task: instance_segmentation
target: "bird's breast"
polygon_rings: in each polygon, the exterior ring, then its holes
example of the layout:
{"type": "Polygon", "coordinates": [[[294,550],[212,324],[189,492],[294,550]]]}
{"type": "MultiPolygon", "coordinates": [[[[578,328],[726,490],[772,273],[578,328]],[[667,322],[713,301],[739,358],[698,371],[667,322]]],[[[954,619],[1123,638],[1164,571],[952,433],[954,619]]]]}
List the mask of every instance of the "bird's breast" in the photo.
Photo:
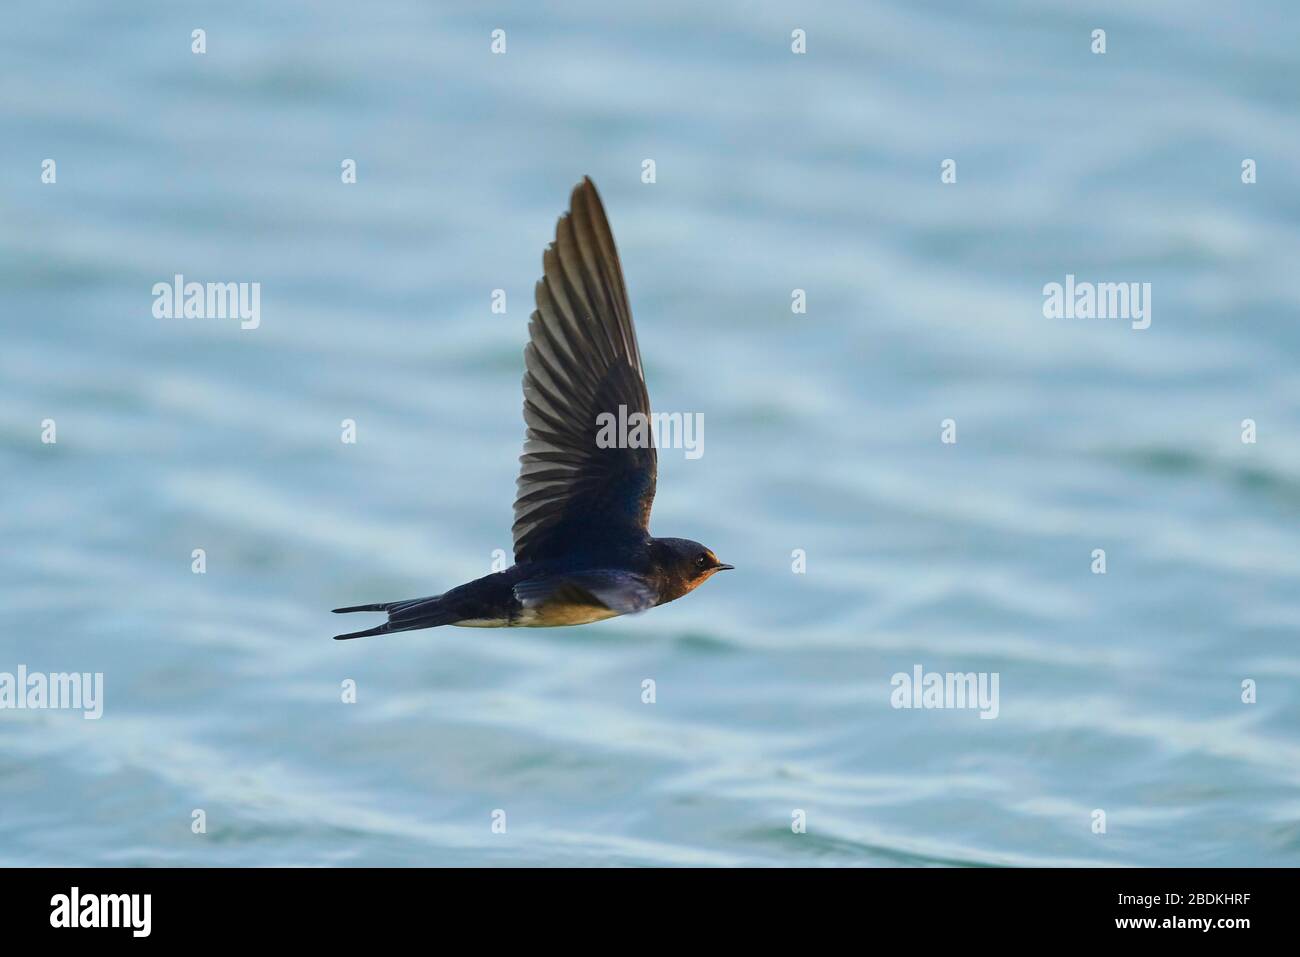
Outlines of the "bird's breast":
{"type": "Polygon", "coordinates": [[[524,608],[515,624],[524,627],[552,627],[584,624],[615,617],[621,613],[603,606],[559,601],[553,601],[543,604],[524,608]]]}
{"type": "Polygon", "coordinates": [[[555,627],[585,624],[618,616],[620,612],[601,606],[556,601],[539,606],[523,608],[519,614],[512,618],[482,618],[464,619],[451,624],[461,627],[488,628],[499,627],[555,627]]]}

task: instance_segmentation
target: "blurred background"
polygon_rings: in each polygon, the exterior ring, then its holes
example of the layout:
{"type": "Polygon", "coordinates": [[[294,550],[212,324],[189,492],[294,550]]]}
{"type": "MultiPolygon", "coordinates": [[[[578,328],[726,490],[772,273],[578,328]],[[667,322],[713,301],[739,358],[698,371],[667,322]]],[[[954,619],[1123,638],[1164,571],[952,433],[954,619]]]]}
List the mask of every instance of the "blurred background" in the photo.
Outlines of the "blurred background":
{"type": "Polygon", "coordinates": [[[84,3],[12,11],[0,38],[0,670],[104,672],[104,714],[0,711],[0,863],[26,865],[1057,865],[1274,865],[1300,862],[1300,549],[1300,291],[1300,133],[1294,11],[1290,4],[993,2],[545,4],[84,3]],[[431,594],[490,571],[493,549],[508,549],[521,420],[522,350],[543,248],[584,173],[601,188],[623,258],[655,410],[705,413],[705,455],[663,450],[653,532],[698,538],[738,567],[686,599],[635,618],[554,630],[441,630],[340,644],[334,606],[431,594]],[[890,676],[914,667],[1000,674],[1000,716],[890,708],[890,676]],[[1043,318],[1043,284],[1078,279],[1152,283],[1152,325],[1043,318]],[[153,318],[153,283],[260,282],[261,323],[153,318]],[[792,289],[807,290],[807,314],[791,313],[792,289]],[[44,418],[57,421],[57,445],[40,443],[44,418]],[[939,442],[943,419],[957,421],[957,444],[939,442]],[[1258,163],[1258,184],[1241,184],[1244,158],[1258,163]],[[340,442],[341,420],[356,420],[357,444],[340,442]],[[506,30],[506,55],[490,53],[492,30],[506,30]],[[57,160],[57,184],[41,183],[43,159],[57,160]],[[1242,680],[1257,681],[1258,703],[1241,703],[1242,680]],[[207,812],[207,834],[191,834],[192,810],[207,812]],[[207,54],[191,53],[193,29],[206,29],[207,54]],[[807,31],[807,54],[791,53],[793,29],[807,31]],[[1244,418],[1257,421],[1258,443],[1241,443],[1244,418]],[[1091,53],[1093,29],[1106,29],[1107,53],[1091,53]]]}

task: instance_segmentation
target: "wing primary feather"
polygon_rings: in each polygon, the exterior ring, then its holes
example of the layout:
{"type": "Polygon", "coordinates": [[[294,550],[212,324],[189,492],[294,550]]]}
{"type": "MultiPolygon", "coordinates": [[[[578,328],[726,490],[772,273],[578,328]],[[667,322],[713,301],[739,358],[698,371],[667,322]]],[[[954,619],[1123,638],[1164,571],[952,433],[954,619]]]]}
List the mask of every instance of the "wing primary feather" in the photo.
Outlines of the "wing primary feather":
{"type": "Polygon", "coordinates": [[[569,211],[557,220],[554,240],[543,253],[543,275],[535,287],[536,308],[530,320],[523,384],[526,431],[515,505],[514,537],[516,561],[554,556],[592,545],[644,537],[654,497],[657,457],[654,448],[598,448],[597,417],[627,405],[629,413],[650,414],[648,394],[617,248],[600,197],[587,177],[572,190],[569,211]]]}

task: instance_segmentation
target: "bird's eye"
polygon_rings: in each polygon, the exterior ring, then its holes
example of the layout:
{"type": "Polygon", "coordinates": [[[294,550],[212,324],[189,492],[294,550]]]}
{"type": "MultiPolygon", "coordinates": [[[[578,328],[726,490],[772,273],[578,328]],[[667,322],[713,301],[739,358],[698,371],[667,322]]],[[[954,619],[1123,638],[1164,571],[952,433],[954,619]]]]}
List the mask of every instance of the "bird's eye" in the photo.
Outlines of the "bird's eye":
{"type": "Polygon", "coordinates": [[[708,559],[707,554],[702,553],[696,558],[695,563],[697,567],[702,568],[706,566],[708,559]]]}

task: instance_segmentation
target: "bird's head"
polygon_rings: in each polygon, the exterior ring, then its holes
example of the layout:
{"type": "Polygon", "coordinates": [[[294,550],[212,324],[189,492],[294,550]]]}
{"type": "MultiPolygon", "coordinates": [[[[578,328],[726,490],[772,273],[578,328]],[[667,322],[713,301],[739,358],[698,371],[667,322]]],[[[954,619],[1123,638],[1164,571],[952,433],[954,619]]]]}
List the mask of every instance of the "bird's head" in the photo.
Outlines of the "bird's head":
{"type": "Polygon", "coordinates": [[[734,566],[720,562],[713,551],[700,543],[686,539],[670,538],[655,539],[658,562],[674,599],[693,590],[718,571],[734,569],[734,566]]]}

